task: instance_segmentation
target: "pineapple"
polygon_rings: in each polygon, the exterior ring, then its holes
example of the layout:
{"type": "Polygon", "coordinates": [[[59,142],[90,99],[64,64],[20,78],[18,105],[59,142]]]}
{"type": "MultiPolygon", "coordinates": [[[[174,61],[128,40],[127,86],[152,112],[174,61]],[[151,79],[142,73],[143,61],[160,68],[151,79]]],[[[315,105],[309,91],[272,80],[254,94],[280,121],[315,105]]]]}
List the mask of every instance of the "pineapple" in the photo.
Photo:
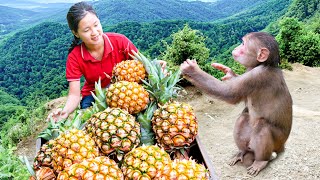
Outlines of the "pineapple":
{"type": "Polygon", "coordinates": [[[136,114],[140,112],[146,108],[149,102],[149,93],[145,90],[143,86],[135,82],[123,81],[119,81],[112,84],[110,85],[107,91],[106,100],[109,107],[120,108],[126,110],[131,114],[136,114]]]}
{"type": "Polygon", "coordinates": [[[74,116],[72,120],[62,120],[55,123],[52,118],[47,128],[37,136],[50,141],[42,146],[35,159],[34,168],[41,168],[39,167],[50,165],[56,173],[60,173],[59,172],[75,163],[80,162],[84,159],[89,158],[93,158],[99,155],[99,149],[92,138],[82,130],[84,125],[83,119],[83,112],[77,111],[74,116]]]}
{"type": "Polygon", "coordinates": [[[119,180],[123,180],[124,176],[122,172],[118,166],[115,161],[105,156],[100,156],[93,159],[84,160],[83,162],[74,164],[67,169],[59,173],[57,180],[80,180],[98,179],[119,180]]]}
{"type": "Polygon", "coordinates": [[[166,165],[157,175],[154,179],[157,180],[167,180],[171,179],[188,180],[208,180],[209,178],[209,171],[204,167],[206,166],[197,163],[193,160],[189,159],[189,160],[184,159],[182,160],[175,159],[172,163],[166,165]]]}
{"type": "Polygon", "coordinates": [[[30,176],[29,180],[55,180],[56,178],[56,176],[54,172],[51,168],[47,167],[42,167],[40,168],[36,171],[34,176],[30,176]]]}
{"type": "Polygon", "coordinates": [[[49,123],[47,128],[41,132],[38,136],[38,138],[41,138],[47,141],[46,143],[42,145],[37,153],[36,157],[34,158],[33,169],[36,170],[40,170],[38,169],[44,167],[48,167],[52,168],[52,145],[51,145],[47,142],[51,139],[53,139],[59,136],[60,132],[62,132],[64,128],[68,128],[66,127],[70,125],[69,121],[63,120],[56,122],[55,121],[51,119],[49,123]]]}
{"type": "Polygon", "coordinates": [[[140,141],[140,124],[135,121],[135,117],[126,111],[119,108],[108,108],[103,111],[99,112],[95,114],[89,119],[85,128],[87,132],[94,140],[100,149],[105,155],[109,155],[113,153],[117,155],[119,160],[121,159],[123,155],[139,145],[140,141]]]}
{"type": "Polygon", "coordinates": [[[148,81],[143,81],[146,87],[146,89],[149,93],[151,97],[152,101],[149,105],[147,109],[144,113],[139,113],[137,118],[141,125],[141,133],[142,137],[141,142],[147,145],[154,144],[154,138],[155,136],[152,127],[151,120],[155,110],[158,108],[157,104],[161,106],[167,102],[171,101],[172,99],[177,97],[181,89],[177,84],[180,80],[180,73],[181,75],[180,69],[173,71],[169,71],[168,66],[163,69],[157,60],[150,60],[143,55],[143,54],[132,51],[133,55],[130,56],[134,59],[142,62],[148,74],[148,81]]]}
{"type": "Polygon", "coordinates": [[[121,169],[124,174],[126,180],[133,179],[152,179],[156,176],[158,172],[163,170],[164,167],[170,163],[171,163],[170,155],[163,149],[157,146],[153,145],[147,146],[143,145],[139,147],[134,149],[125,155],[124,160],[121,166],[121,169]]]}
{"type": "Polygon", "coordinates": [[[156,134],[156,138],[158,143],[167,150],[175,149],[184,147],[184,146],[188,147],[194,140],[198,132],[198,125],[196,117],[193,111],[193,109],[190,105],[186,103],[172,102],[173,103],[168,103],[162,106],[154,112],[154,115],[152,119],[153,129],[156,134]]]}
{"type": "Polygon", "coordinates": [[[53,157],[52,165],[55,172],[58,173],[66,168],[70,167],[73,164],[82,162],[85,159],[95,158],[95,157],[99,156],[99,150],[94,141],[91,137],[82,130],[77,129],[73,128],[75,129],[68,130],[62,133],[56,139],[48,141],[52,148],[52,159],[53,157]]]}
{"type": "Polygon", "coordinates": [[[136,53],[133,51],[133,58],[141,61],[145,66],[149,77],[148,82],[144,81],[148,91],[158,104],[158,109],[154,111],[153,117],[145,114],[138,117],[139,122],[145,122],[149,120],[148,118],[152,117],[152,128],[155,134],[158,143],[168,151],[175,151],[175,157],[180,156],[179,152],[175,149],[179,149],[183,156],[182,158],[189,158],[184,150],[184,149],[189,147],[196,137],[198,129],[198,124],[195,115],[191,106],[185,103],[172,102],[174,98],[178,96],[178,92],[182,89],[176,85],[180,80],[180,68],[173,72],[166,70],[163,70],[156,61],[151,61],[140,53],[136,53]],[[164,74],[165,71],[169,72],[170,76],[164,74]]]}
{"type": "Polygon", "coordinates": [[[119,63],[113,68],[113,73],[112,71],[113,76],[116,80],[117,81],[125,81],[141,83],[143,82],[141,80],[145,79],[146,75],[146,73],[145,69],[143,65],[140,61],[134,60],[126,60],[119,63]]]}
{"type": "Polygon", "coordinates": [[[34,159],[33,168],[34,170],[38,170],[41,167],[52,167],[51,163],[52,161],[52,156],[51,158],[52,151],[51,146],[47,143],[46,143],[41,146],[39,151],[37,153],[36,157],[34,159]]]}

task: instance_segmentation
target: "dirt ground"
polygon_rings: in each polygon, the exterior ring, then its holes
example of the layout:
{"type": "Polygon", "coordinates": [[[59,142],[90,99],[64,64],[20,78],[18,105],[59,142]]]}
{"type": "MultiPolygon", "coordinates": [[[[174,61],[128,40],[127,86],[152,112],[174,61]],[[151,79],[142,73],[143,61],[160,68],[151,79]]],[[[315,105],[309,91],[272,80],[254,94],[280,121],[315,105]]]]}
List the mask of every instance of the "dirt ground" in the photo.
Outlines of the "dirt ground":
{"type": "MultiPolygon", "coordinates": [[[[292,130],[286,145],[285,152],[281,154],[266,167],[258,176],[254,177],[247,175],[246,168],[240,165],[230,166],[227,163],[232,156],[238,151],[233,139],[233,128],[235,121],[243,108],[243,104],[233,105],[227,104],[222,101],[209,97],[203,94],[194,87],[191,86],[186,88],[188,94],[179,100],[189,102],[194,108],[197,117],[199,121],[199,137],[213,164],[217,178],[223,180],[257,179],[272,180],[294,180],[298,179],[309,180],[320,179],[320,133],[320,68],[312,68],[303,66],[299,64],[293,64],[293,71],[284,70],[284,75],[291,94],[293,99],[293,125],[292,130]]],[[[19,144],[17,154],[26,154],[31,161],[35,154],[35,135],[23,141],[19,144]]],[[[52,102],[58,103],[66,99],[60,99],[52,102]]]]}

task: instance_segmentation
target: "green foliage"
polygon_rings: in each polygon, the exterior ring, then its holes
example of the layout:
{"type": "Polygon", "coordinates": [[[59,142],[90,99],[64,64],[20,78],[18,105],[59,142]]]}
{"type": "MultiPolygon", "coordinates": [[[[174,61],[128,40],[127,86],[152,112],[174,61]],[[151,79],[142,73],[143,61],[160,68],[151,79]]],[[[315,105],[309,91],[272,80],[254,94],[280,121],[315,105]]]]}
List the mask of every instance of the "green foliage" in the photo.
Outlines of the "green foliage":
{"type": "Polygon", "coordinates": [[[0,90],[0,130],[4,123],[8,121],[17,111],[19,111],[24,108],[21,104],[19,100],[5,92],[0,90]]]}
{"type": "Polygon", "coordinates": [[[44,120],[45,112],[44,105],[42,105],[36,108],[28,109],[25,107],[21,107],[21,109],[16,110],[14,114],[9,118],[7,122],[5,122],[1,128],[0,135],[2,142],[2,146],[6,147],[13,146],[14,146],[25,137],[29,136],[39,128],[39,123],[44,120]]]}
{"type": "Polygon", "coordinates": [[[291,71],[292,70],[293,70],[291,63],[289,63],[286,59],[282,59],[281,58],[279,67],[282,69],[286,69],[291,71]]]}
{"type": "Polygon", "coordinates": [[[196,59],[199,65],[202,66],[206,63],[209,57],[209,49],[206,47],[205,42],[205,37],[199,32],[201,31],[191,29],[188,24],[186,24],[183,29],[171,35],[173,40],[172,39],[172,44],[164,43],[167,45],[167,49],[164,53],[162,59],[166,60],[174,65],[179,65],[184,61],[187,59],[196,59]]]}
{"type": "Polygon", "coordinates": [[[291,46],[290,51],[292,54],[291,56],[297,60],[295,61],[297,61],[307,66],[312,66],[310,67],[316,66],[320,66],[320,34],[316,34],[312,32],[304,32],[301,36],[291,43],[291,46]]]}
{"type": "Polygon", "coordinates": [[[9,38],[0,45],[0,48],[6,51],[0,51],[0,71],[2,74],[0,77],[0,86],[8,93],[16,96],[24,105],[27,104],[26,99],[23,99],[33,93],[38,92],[45,101],[48,98],[56,98],[60,96],[62,91],[67,88],[67,82],[64,75],[65,69],[65,62],[69,45],[71,34],[67,27],[56,23],[44,23],[28,30],[17,33],[11,38],[9,38]]]}
{"type": "Polygon", "coordinates": [[[301,21],[309,18],[319,11],[320,7],[320,3],[319,0],[294,0],[291,5],[285,16],[288,17],[296,18],[301,21]]]}
{"type": "Polygon", "coordinates": [[[0,140],[0,179],[10,179],[25,180],[29,179],[29,174],[26,167],[25,166],[14,153],[14,150],[16,150],[16,148],[11,146],[7,147],[4,147],[0,140]]]}
{"type": "Polygon", "coordinates": [[[101,21],[105,24],[111,25],[116,24],[120,22],[132,21],[139,22],[151,22],[165,20],[188,20],[200,22],[208,22],[227,17],[245,10],[253,8],[257,5],[265,2],[265,0],[238,0],[218,1],[214,3],[205,3],[200,1],[186,2],[188,1],[165,0],[138,0],[140,1],[132,0],[119,1],[117,0],[105,0],[94,3],[94,7],[99,15],[101,21]]]}
{"type": "Polygon", "coordinates": [[[20,105],[21,105],[21,103],[18,99],[7,93],[1,90],[0,91],[0,104],[4,105],[5,104],[20,105]]]}
{"type": "Polygon", "coordinates": [[[305,30],[307,29],[295,18],[284,18],[280,23],[280,33],[276,36],[278,43],[279,41],[280,54],[283,59],[291,63],[298,62],[308,66],[320,66],[320,34],[313,32],[305,30]]]}

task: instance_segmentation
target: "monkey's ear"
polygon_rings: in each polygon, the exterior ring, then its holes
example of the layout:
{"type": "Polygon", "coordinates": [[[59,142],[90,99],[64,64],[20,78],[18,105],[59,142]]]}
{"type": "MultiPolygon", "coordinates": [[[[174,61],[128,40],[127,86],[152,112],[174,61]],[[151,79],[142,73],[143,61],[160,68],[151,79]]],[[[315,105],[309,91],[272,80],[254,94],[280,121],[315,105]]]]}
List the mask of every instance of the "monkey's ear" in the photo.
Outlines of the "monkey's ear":
{"type": "Polygon", "coordinates": [[[260,48],[257,56],[257,60],[260,62],[263,62],[267,60],[269,56],[270,51],[266,48],[260,48]]]}

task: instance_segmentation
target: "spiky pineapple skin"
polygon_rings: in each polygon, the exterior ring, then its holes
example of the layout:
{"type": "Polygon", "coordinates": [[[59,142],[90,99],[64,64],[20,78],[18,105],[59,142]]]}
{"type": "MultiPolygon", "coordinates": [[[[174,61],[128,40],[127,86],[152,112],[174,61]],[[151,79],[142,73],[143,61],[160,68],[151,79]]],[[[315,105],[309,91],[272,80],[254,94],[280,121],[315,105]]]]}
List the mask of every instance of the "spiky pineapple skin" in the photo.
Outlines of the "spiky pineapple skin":
{"type": "Polygon", "coordinates": [[[161,171],[167,164],[171,163],[170,155],[163,149],[155,145],[151,145],[147,146],[143,145],[139,147],[134,149],[125,155],[123,162],[121,166],[121,169],[124,174],[126,180],[137,179],[153,179],[159,171],[161,171]]]}
{"type": "Polygon", "coordinates": [[[186,103],[182,102],[183,103],[177,102],[170,102],[172,103],[167,103],[156,110],[152,119],[152,126],[154,131],[156,135],[156,139],[159,144],[167,150],[178,148],[182,148],[185,146],[190,146],[196,137],[198,130],[198,123],[194,112],[192,106],[186,103]]]}
{"type": "Polygon", "coordinates": [[[81,180],[87,180],[91,179],[93,180],[98,179],[119,180],[123,180],[124,176],[121,170],[115,161],[105,156],[100,156],[93,159],[87,159],[80,163],[78,163],[74,164],[67,169],[59,173],[57,180],[68,180],[72,179],[81,180]]]}
{"type": "Polygon", "coordinates": [[[34,170],[37,170],[42,167],[47,167],[52,168],[52,149],[51,144],[50,146],[48,142],[41,146],[39,152],[38,150],[36,157],[35,155],[33,166],[34,170]]]}
{"type": "Polygon", "coordinates": [[[92,138],[82,130],[75,129],[71,129],[66,131],[62,133],[56,139],[48,141],[52,148],[52,159],[53,157],[52,165],[55,172],[58,173],[65,169],[69,167],[73,164],[82,162],[85,159],[95,158],[95,157],[99,156],[99,149],[92,138]]]}
{"type": "Polygon", "coordinates": [[[188,180],[208,180],[209,178],[209,172],[205,167],[204,165],[196,163],[196,161],[191,159],[188,160],[184,159],[182,160],[176,159],[171,163],[166,165],[162,170],[163,171],[159,171],[154,179],[157,180],[167,180],[171,179],[188,180]]]}
{"type": "Polygon", "coordinates": [[[95,114],[89,119],[85,128],[86,132],[92,137],[100,149],[103,154],[108,155],[114,152],[117,154],[122,153],[124,154],[128,152],[139,145],[140,141],[140,124],[135,121],[135,117],[126,111],[119,108],[108,108],[103,111],[99,112],[95,114]]]}
{"type": "Polygon", "coordinates": [[[141,83],[143,82],[141,80],[145,79],[146,75],[146,71],[143,65],[140,61],[134,60],[126,60],[117,64],[113,69],[113,70],[112,74],[116,81],[125,81],[141,83]]]}
{"type": "Polygon", "coordinates": [[[126,110],[131,114],[136,114],[144,110],[147,106],[149,102],[149,93],[145,90],[143,86],[135,82],[122,81],[118,81],[110,85],[107,91],[106,98],[107,103],[109,107],[120,108],[126,110]]]}

